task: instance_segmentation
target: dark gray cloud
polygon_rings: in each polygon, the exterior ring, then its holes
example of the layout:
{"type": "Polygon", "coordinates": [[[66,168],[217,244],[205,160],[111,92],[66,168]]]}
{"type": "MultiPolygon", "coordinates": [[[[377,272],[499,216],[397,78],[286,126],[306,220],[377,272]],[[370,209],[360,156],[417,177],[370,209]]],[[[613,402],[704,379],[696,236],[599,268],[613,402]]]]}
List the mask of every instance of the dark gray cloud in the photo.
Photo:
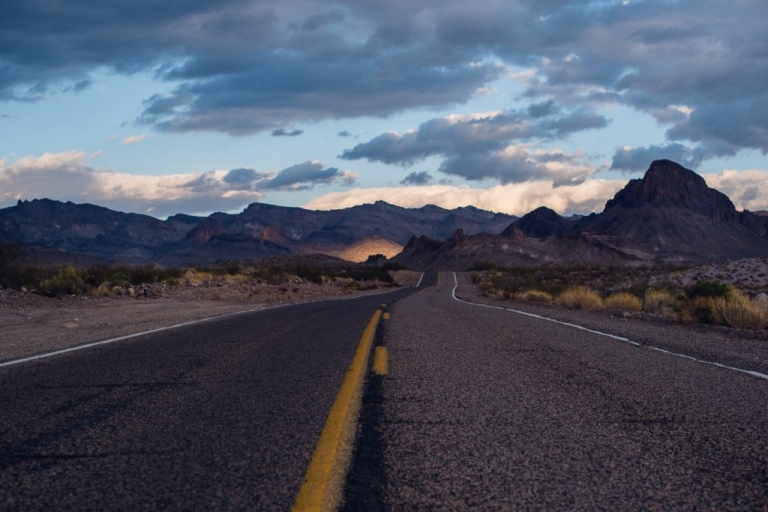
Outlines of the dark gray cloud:
{"type": "Polygon", "coordinates": [[[354,182],[355,176],[349,173],[345,172],[333,167],[328,168],[324,168],[320,162],[314,162],[308,161],[281,170],[274,178],[260,182],[259,187],[263,189],[301,190],[310,188],[318,184],[328,184],[334,182],[339,182],[348,185],[354,182]]]}
{"type": "Polygon", "coordinates": [[[751,186],[746,188],[743,194],[738,198],[742,203],[746,203],[755,199],[759,196],[760,189],[756,186],[751,186]]]}
{"type": "Polygon", "coordinates": [[[225,183],[237,187],[241,190],[257,189],[259,182],[269,177],[269,174],[249,168],[240,168],[231,170],[221,179],[225,183]]]}
{"type": "Polygon", "coordinates": [[[420,125],[418,129],[403,133],[387,132],[343,152],[339,158],[350,160],[361,159],[408,166],[431,156],[440,156],[444,160],[439,170],[447,174],[457,175],[469,180],[494,179],[504,183],[541,179],[551,179],[560,184],[582,179],[589,174],[589,170],[576,164],[583,158],[556,152],[533,154],[527,149],[514,145],[523,142],[561,139],[580,131],[605,127],[609,121],[604,116],[582,110],[566,111],[551,101],[526,109],[481,116],[452,116],[432,119],[420,125]],[[547,165],[553,163],[566,164],[561,166],[547,165]]]}
{"type": "Polygon", "coordinates": [[[613,155],[611,169],[629,173],[639,172],[643,172],[647,170],[651,162],[655,160],[666,159],[675,161],[688,168],[694,167],[692,161],[692,156],[687,148],[681,144],[668,144],[666,145],[654,145],[646,147],[630,148],[618,148],[613,155]]]}
{"type": "Polygon", "coordinates": [[[391,164],[409,165],[433,155],[449,155],[476,152],[500,151],[513,142],[528,141],[533,139],[542,140],[562,139],[575,132],[607,126],[608,120],[601,115],[582,111],[561,113],[557,106],[550,106],[549,110],[553,115],[545,116],[540,112],[534,112],[534,118],[528,110],[510,111],[482,117],[470,116],[452,116],[432,119],[420,125],[417,130],[401,133],[387,132],[343,152],[339,157],[348,160],[364,159],[391,164]]]}
{"type": "Polygon", "coordinates": [[[454,154],[445,159],[439,169],[442,173],[458,176],[470,181],[494,180],[504,184],[538,180],[552,181],[555,187],[579,184],[596,171],[591,165],[581,165],[577,155],[565,155],[561,153],[531,152],[521,147],[502,151],[483,153],[478,152],[472,153],[454,154]],[[561,161],[568,161],[570,165],[556,165],[561,161]]]}
{"type": "Polygon", "coordinates": [[[344,138],[351,138],[352,136],[352,135],[349,131],[345,130],[337,132],[337,136],[344,138]]]}
{"type": "Polygon", "coordinates": [[[634,148],[617,148],[613,156],[611,169],[629,173],[646,171],[652,161],[660,159],[667,159],[675,161],[688,168],[695,169],[705,160],[716,157],[733,156],[738,149],[733,146],[723,143],[714,142],[707,144],[700,144],[693,147],[688,147],[679,143],[673,143],[634,148]]]}
{"type": "Polygon", "coordinates": [[[429,183],[432,181],[432,177],[429,173],[425,171],[419,172],[413,172],[407,175],[404,179],[400,181],[400,184],[409,185],[424,185],[429,183]]]}
{"type": "Polygon", "coordinates": [[[287,131],[281,128],[282,129],[277,129],[272,131],[272,137],[295,137],[300,135],[304,133],[302,129],[295,129],[291,131],[287,131]]]}
{"type": "Polygon", "coordinates": [[[478,4],[459,0],[388,1],[318,0],[223,0],[217,3],[200,0],[103,0],[96,6],[88,0],[0,2],[0,100],[36,101],[52,93],[88,87],[94,69],[122,73],[149,71],[175,85],[171,94],[149,97],[139,121],[170,131],[219,131],[238,135],[289,128],[299,122],[366,116],[386,116],[411,108],[444,106],[465,102],[479,89],[501,74],[503,68],[476,63],[496,57],[505,64],[533,70],[526,95],[534,102],[528,116],[553,116],[551,98],[575,111],[591,112],[596,104],[619,103],[647,112],[669,127],[669,141],[768,150],[768,89],[768,38],[763,37],[768,4],[760,0],[662,0],[585,2],[576,0],[492,0],[478,4]]]}

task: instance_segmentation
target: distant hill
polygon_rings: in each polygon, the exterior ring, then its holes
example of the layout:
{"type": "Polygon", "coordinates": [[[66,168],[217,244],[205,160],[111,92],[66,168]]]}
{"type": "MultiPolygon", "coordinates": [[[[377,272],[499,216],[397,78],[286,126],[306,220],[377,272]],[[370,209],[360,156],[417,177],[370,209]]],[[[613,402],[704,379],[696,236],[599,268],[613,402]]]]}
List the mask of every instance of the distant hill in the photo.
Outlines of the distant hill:
{"type": "Polygon", "coordinates": [[[501,265],[539,265],[554,262],[580,262],[593,264],[659,262],[710,262],[759,256],[768,257],[768,216],[745,211],[739,213],[726,195],[708,187],[701,176],[669,160],[659,160],[653,162],[643,178],[632,180],[607,203],[603,212],[580,218],[564,218],[548,208],[539,208],[513,222],[499,235],[484,235],[468,236],[460,232],[443,242],[414,237],[395,260],[415,268],[465,269],[477,262],[489,262],[501,265]]]}
{"type": "Polygon", "coordinates": [[[340,210],[318,211],[254,203],[238,214],[215,213],[205,218],[178,214],[164,221],[145,215],[124,213],[93,205],[37,199],[30,201],[20,201],[14,206],[0,210],[0,239],[45,248],[42,254],[56,255],[55,262],[65,261],[68,253],[74,261],[95,261],[184,265],[203,264],[232,259],[259,259],[290,254],[323,253],[358,260],[367,260],[366,250],[396,254],[413,234],[447,239],[457,228],[473,234],[484,232],[499,233],[517,217],[468,207],[448,210],[431,205],[416,209],[401,208],[381,201],[340,210]]]}

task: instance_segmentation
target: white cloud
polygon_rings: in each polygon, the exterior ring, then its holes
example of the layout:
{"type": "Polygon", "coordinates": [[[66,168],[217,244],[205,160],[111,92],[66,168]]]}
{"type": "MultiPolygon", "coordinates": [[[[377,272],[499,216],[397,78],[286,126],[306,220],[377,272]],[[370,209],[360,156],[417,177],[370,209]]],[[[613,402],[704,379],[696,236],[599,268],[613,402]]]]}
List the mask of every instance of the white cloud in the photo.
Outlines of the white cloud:
{"type": "Polygon", "coordinates": [[[162,176],[135,175],[92,167],[92,159],[98,155],[75,151],[24,157],[10,163],[4,159],[0,161],[0,206],[10,204],[19,199],[45,198],[93,203],[123,211],[143,212],[163,216],[181,212],[188,213],[205,213],[219,209],[232,210],[259,199],[264,194],[251,190],[240,190],[222,181],[229,171],[217,170],[201,173],[174,174],[162,176]]]}
{"type": "Polygon", "coordinates": [[[161,217],[177,213],[200,214],[219,210],[232,211],[262,198],[264,190],[304,190],[333,183],[349,186],[357,178],[357,174],[335,168],[324,168],[320,162],[314,161],[295,165],[279,171],[258,171],[247,168],[155,176],[130,174],[94,167],[92,162],[100,153],[88,154],[79,150],[23,157],[11,162],[6,159],[0,159],[0,207],[7,206],[20,199],[44,198],[92,203],[123,211],[150,213],[161,217]]]}
{"type": "MultiPolygon", "coordinates": [[[[338,209],[381,200],[404,207],[416,208],[429,204],[437,205],[448,209],[470,205],[483,209],[515,215],[523,215],[540,206],[546,206],[563,215],[580,214],[602,211],[606,202],[628,183],[625,179],[589,179],[576,185],[555,186],[552,181],[535,181],[494,186],[487,189],[447,185],[435,185],[400,187],[362,188],[326,194],[313,199],[306,204],[306,208],[322,210],[338,209]]],[[[751,211],[768,210],[768,170],[749,169],[745,170],[725,170],[719,173],[702,174],[709,186],[729,195],[738,210],[747,209],[751,211]]]]}
{"type": "Polygon", "coordinates": [[[728,196],[739,210],[746,209],[751,211],[768,210],[768,170],[758,169],[748,169],[746,170],[724,170],[719,173],[702,174],[708,185],[722,192],[728,196]]]}
{"type": "Polygon", "coordinates": [[[139,134],[141,135],[136,135],[127,137],[120,142],[125,145],[130,145],[139,143],[148,138],[150,136],[147,134],[139,134]]]}
{"type": "Polygon", "coordinates": [[[606,201],[626,184],[626,180],[591,179],[579,184],[555,187],[552,181],[535,181],[502,185],[484,189],[465,186],[437,185],[402,187],[362,188],[326,194],[311,200],[304,207],[311,209],[324,210],[345,208],[361,204],[370,203],[380,200],[403,207],[416,208],[429,204],[433,204],[448,209],[471,205],[482,209],[516,215],[523,215],[540,206],[547,206],[562,214],[585,213],[602,210],[606,201]]]}

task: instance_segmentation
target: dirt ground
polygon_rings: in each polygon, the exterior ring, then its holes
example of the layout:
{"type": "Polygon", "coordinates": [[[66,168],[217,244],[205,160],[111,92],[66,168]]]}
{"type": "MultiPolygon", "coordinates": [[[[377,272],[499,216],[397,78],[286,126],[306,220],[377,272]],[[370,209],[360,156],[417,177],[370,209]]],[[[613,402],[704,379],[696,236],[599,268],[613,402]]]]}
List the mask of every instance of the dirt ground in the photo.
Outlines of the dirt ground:
{"type": "MultiPolygon", "coordinates": [[[[69,296],[57,298],[50,298],[28,292],[0,289],[0,361],[7,360],[78,345],[84,343],[112,338],[211,317],[280,305],[375,294],[390,291],[393,287],[380,285],[364,291],[328,283],[322,285],[297,281],[280,286],[250,283],[238,284],[215,283],[173,286],[156,285],[153,289],[154,298],[123,296],[114,296],[98,298],[69,296]]],[[[416,284],[421,273],[405,271],[391,272],[398,286],[411,286],[416,284]]]]}

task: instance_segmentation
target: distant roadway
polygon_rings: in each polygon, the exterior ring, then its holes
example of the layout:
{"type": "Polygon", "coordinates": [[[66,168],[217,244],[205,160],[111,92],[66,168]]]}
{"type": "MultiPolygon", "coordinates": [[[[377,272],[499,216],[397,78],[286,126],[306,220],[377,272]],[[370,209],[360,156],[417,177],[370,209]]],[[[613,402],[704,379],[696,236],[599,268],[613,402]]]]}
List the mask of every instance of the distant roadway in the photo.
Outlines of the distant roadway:
{"type": "Polygon", "coordinates": [[[768,380],[632,346],[598,334],[505,311],[462,303],[453,298],[454,274],[426,274],[420,286],[364,298],[291,306],[206,322],[0,368],[0,510],[298,510],[333,504],[336,492],[346,510],[465,509],[618,510],[655,509],[759,510],[768,504],[768,380]],[[358,424],[344,423],[355,416],[354,402],[363,395],[358,424]]]}

